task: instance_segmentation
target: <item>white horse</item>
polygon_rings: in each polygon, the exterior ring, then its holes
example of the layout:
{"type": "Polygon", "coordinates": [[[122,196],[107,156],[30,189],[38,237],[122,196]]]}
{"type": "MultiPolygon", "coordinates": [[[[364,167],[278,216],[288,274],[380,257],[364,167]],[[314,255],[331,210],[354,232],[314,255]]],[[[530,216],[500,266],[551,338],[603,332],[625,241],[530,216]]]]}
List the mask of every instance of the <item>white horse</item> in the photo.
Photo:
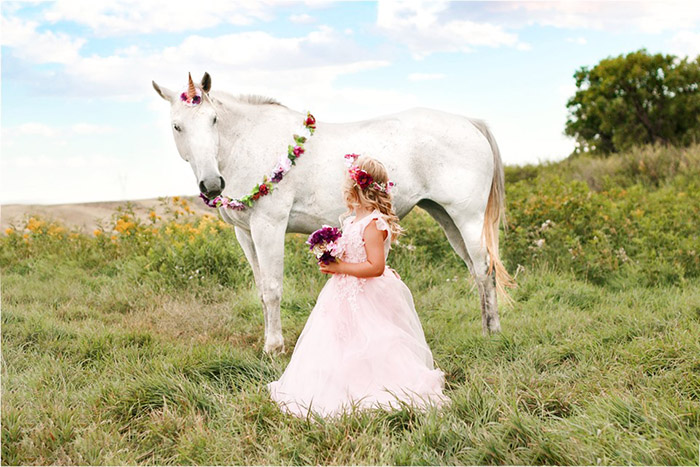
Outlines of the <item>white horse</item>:
{"type": "MultiPolygon", "coordinates": [[[[504,202],[504,179],[501,158],[494,138],[484,122],[434,110],[417,108],[395,114],[352,123],[334,124],[317,122],[316,132],[305,144],[306,151],[270,194],[257,200],[252,207],[241,211],[219,207],[223,220],[234,225],[237,238],[251,267],[264,310],[266,352],[284,352],[284,344],[281,327],[280,306],[282,291],[285,232],[310,233],[324,224],[337,225],[339,217],[346,209],[341,192],[342,181],[346,171],[343,157],[347,152],[373,156],[384,164],[396,186],[393,192],[395,213],[402,219],[417,205],[426,210],[443,228],[452,247],[474,275],[481,301],[483,334],[500,331],[496,292],[511,280],[498,257],[498,228],[504,202]]],[[[173,134],[180,156],[190,164],[201,192],[211,199],[220,193],[233,199],[245,195],[271,171],[292,140],[292,134],[298,133],[306,116],[290,109],[272,99],[259,96],[233,96],[227,93],[211,90],[211,78],[207,72],[196,87],[202,101],[197,106],[181,102],[180,94],[152,83],[157,93],[170,103],[173,134]]]]}

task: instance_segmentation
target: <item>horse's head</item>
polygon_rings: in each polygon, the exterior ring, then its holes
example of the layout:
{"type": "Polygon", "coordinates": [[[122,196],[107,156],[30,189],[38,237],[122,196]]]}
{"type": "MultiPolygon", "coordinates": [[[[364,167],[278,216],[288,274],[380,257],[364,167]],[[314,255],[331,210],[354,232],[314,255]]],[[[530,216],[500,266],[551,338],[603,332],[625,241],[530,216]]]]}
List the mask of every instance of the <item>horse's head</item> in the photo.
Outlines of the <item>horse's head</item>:
{"type": "Polygon", "coordinates": [[[218,168],[219,133],[217,127],[217,117],[216,112],[208,93],[211,87],[211,79],[209,74],[205,73],[199,85],[194,84],[190,74],[187,89],[181,93],[177,93],[152,82],[154,88],[159,95],[171,103],[171,125],[178,152],[185,161],[189,162],[196,177],[200,191],[210,199],[220,195],[226,184],[218,168]]]}

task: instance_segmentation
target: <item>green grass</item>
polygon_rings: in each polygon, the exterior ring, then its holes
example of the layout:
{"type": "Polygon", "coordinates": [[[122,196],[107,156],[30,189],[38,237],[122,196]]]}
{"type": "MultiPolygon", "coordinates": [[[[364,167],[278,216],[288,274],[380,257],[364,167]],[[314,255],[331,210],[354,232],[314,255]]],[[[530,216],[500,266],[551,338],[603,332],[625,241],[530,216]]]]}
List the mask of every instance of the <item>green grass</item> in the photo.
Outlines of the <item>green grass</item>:
{"type": "MultiPolygon", "coordinates": [[[[700,288],[692,263],[661,281],[650,281],[646,268],[655,263],[647,248],[664,224],[639,229],[635,268],[605,266],[594,281],[586,270],[556,259],[568,249],[565,237],[547,236],[549,251],[539,259],[525,254],[512,230],[504,240],[505,261],[520,265],[514,307],[501,309],[502,334],[483,338],[478,298],[466,269],[449,247],[438,225],[417,208],[402,223],[409,233],[390,254],[389,263],[399,271],[412,293],[437,365],[445,371],[451,405],[442,412],[416,412],[407,407],[399,411],[354,413],[335,420],[301,420],[282,414],[269,399],[264,385],[280,376],[326,278],[317,271],[299,235],[288,235],[282,315],[287,354],[274,358],[263,354],[263,319],[252,277],[230,229],[219,227],[192,233],[201,221],[187,218],[155,226],[139,225],[117,235],[68,235],[46,225],[0,237],[0,265],[2,269],[2,464],[691,464],[697,464],[700,439],[700,288]]],[[[540,223],[558,208],[526,201],[541,192],[555,200],[551,187],[526,189],[527,174],[510,183],[514,220],[540,223]]],[[[664,190],[680,190],[678,177],[693,178],[685,172],[659,184],[634,181],[633,196],[653,198],[664,190]]],[[[594,237],[584,230],[578,240],[584,251],[596,251],[583,240],[594,237]]],[[[668,247],[689,239],[677,239],[669,232],[668,247]]],[[[684,212],[695,215],[693,204],[685,203],[684,212]]],[[[655,254],[673,256],[661,246],[655,254]]],[[[562,191],[570,194],[565,176],[562,191]]],[[[612,217],[615,227],[624,220],[612,217]]]]}

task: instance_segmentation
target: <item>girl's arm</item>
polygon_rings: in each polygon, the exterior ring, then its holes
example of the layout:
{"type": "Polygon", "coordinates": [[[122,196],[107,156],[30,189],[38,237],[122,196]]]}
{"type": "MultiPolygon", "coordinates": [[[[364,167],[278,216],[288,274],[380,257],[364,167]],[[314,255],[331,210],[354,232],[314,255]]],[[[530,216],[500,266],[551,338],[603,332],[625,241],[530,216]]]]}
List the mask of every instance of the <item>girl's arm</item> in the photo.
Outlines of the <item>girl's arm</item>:
{"type": "Polygon", "coordinates": [[[320,264],[320,272],[335,274],[347,274],[362,278],[369,277],[377,277],[382,275],[385,269],[384,247],[383,244],[388,232],[379,230],[376,226],[375,221],[371,220],[368,224],[364,231],[365,248],[367,257],[367,261],[360,263],[350,263],[339,260],[327,265],[320,264]]]}

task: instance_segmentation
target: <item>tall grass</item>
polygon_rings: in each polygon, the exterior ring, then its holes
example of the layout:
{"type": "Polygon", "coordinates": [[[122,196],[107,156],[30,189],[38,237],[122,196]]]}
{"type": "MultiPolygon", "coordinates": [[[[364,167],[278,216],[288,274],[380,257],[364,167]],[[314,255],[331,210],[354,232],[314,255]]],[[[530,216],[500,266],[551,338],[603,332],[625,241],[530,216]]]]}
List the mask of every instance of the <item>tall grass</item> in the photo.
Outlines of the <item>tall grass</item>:
{"type": "Polygon", "coordinates": [[[698,225],[697,173],[688,168],[653,182],[621,176],[625,164],[611,164],[603,177],[627,179],[626,186],[585,184],[577,178],[588,166],[571,169],[566,161],[558,171],[552,167],[509,169],[510,229],[502,243],[511,270],[520,264],[514,307],[502,308],[503,333],[482,338],[479,302],[466,269],[450,248],[438,225],[418,208],[402,221],[409,234],[390,252],[389,261],[410,288],[436,362],[445,372],[451,405],[442,412],[418,412],[411,409],[353,413],[336,420],[299,420],[281,413],[266,395],[265,384],[281,376],[296,340],[326,279],[314,266],[300,235],[287,235],[282,318],[288,353],[275,359],[262,353],[263,320],[252,276],[231,229],[212,217],[199,218],[187,213],[188,200],[167,200],[171,215],[139,223],[126,205],[107,226],[92,233],[80,233],[33,217],[0,237],[0,266],[2,270],[2,463],[7,464],[695,464],[700,436],[700,289],[695,262],[676,264],[698,235],[679,219],[698,225]],[[622,244],[632,266],[612,264],[604,248],[613,250],[622,244]],[[567,256],[575,238],[586,258],[579,266],[567,256]],[[644,209],[644,215],[632,218],[635,209],[644,209]],[[530,248],[541,237],[546,243],[530,248]]]}
{"type": "Polygon", "coordinates": [[[700,161],[700,144],[684,149],[657,147],[638,148],[628,153],[606,159],[597,159],[581,157],[543,166],[509,167],[507,174],[509,233],[502,243],[507,266],[547,264],[573,272],[576,276],[599,284],[620,287],[642,283],[650,285],[667,284],[682,284],[700,276],[700,161]]]}

